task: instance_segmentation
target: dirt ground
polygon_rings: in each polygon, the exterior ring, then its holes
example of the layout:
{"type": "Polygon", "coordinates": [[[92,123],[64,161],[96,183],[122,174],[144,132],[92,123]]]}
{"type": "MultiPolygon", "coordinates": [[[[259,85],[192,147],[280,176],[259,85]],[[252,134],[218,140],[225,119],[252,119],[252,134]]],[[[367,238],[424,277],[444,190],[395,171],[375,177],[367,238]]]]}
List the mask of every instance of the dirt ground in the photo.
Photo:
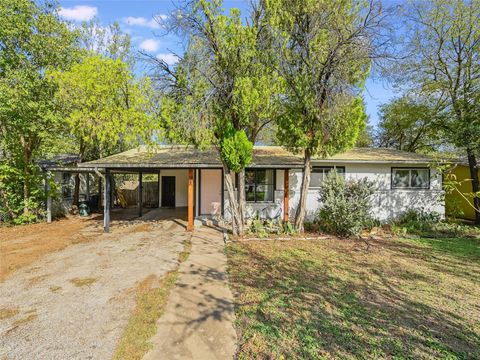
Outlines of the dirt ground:
{"type": "Polygon", "coordinates": [[[161,277],[178,266],[178,255],[182,250],[186,235],[182,221],[173,220],[151,221],[124,221],[113,224],[111,233],[103,234],[101,220],[91,218],[87,219],[74,218],[47,224],[42,224],[0,229],[1,249],[0,259],[2,264],[0,288],[0,359],[106,359],[111,357],[124,328],[135,306],[135,289],[140,282],[151,276],[161,277]]]}
{"type": "Polygon", "coordinates": [[[63,249],[69,245],[77,243],[89,241],[96,237],[88,237],[79,232],[93,221],[89,219],[75,217],[70,219],[64,219],[50,224],[42,223],[22,226],[8,227],[0,228],[0,283],[11,273],[20,268],[28,265],[47,254],[63,249]]]}

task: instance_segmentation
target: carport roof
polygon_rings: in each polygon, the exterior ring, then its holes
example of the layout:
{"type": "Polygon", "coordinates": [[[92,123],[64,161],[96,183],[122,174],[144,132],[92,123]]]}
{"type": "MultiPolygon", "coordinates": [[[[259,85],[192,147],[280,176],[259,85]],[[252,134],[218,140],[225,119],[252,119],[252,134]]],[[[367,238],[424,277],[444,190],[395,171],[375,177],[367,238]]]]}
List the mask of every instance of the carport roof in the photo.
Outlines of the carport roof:
{"type": "MultiPolygon", "coordinates": [[[[218,168],[222,165],[216,149],[199,150],[191,146],[169,145],[163,145],[157,147],[149,148],[144,145],[124,152],[100,159],[79,164],[79,167],[128,169],[139,168],[218,168]]],[[[390,163],[430,163],[435,160],[429,156],[385,148],[357,148],[325,159],[316,158],[312,159],[314,163],[390,163]]],[[[279,146],[255,146],[252,163],[248,167],[267,168],[301,168],[303,163],[303,154],[294,154],[279,146]]]]}

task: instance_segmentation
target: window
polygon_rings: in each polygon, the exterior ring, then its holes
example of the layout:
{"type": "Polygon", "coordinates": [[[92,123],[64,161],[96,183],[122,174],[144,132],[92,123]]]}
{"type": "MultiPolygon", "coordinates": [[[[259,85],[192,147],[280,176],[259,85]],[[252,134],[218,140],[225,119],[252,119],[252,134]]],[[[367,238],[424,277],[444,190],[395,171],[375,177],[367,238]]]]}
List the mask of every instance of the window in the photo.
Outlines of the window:
{"type": "Polygon", "coordinates": [[[310,189],[318,189],[323,181],[328,175],[331,171],[335,169],[336,170],[338,174],[344,175],[345,173],[345,168],[343,167],[334,167],[331,166],[327,167],[314,167],[312,168],[311,177],[309,188],[310,189]]]}
{"type": "Polygon", "coordinates": [[[428,189],[430,181],[430,173],[428,168],[392,168],[392,172],[391,189],[428,189]]]}
{"type": "Polygon", "coordinates": [[[274,170],[268,169],[257,169],[253,170],[245,170],[245,184],[246,202],[274,202],[274,190],[275,186],[274,181],[274,170]]]}
{"type": "Polygon", "coordinates": [[[69,173],[62,173],[62,194],[63,198],[71,198],[72,196],[71,176],[71,174],[69,173]]]}

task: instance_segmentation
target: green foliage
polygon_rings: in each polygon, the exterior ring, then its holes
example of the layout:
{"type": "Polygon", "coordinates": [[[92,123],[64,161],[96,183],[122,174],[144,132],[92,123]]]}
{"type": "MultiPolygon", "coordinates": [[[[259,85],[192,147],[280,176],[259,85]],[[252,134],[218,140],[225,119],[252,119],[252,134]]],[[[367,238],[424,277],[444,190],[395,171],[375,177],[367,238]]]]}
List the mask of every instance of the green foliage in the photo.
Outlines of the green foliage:
{"type": "Polygon", "coordinates": [[[269,21],[278,40],[276,50],[283,64],[281,75],[285,78],[284,111],[278,120],[278,136],[281,143],[296,153],[308,148],[311,155],[328,156],[353,146],[360,130],[365,127],[366,118],[363,107],[363,101],[359,94],[369,73],[370,67],[369,51],[360,40],[359,34],[368,37],[363,28],[365,17],[363,2],[308,1],[267,1],[265,5],[269,21]]]}
{"type": "Polygon", "coordinates": [[[244,131],[243,130],[237,131],[231,125],[224,133],[220,142],[220,153],[223,161],[228,167],[230,169],[235,172],[239,172],[252,161],[253,145],[248,139],[244,131]]]}
{"type": "Polygon", "coordinates": [[[427,212],[423,210],[414,210],[412,209],[407,211],[398,219],[394,222],[393,227],[394,232],[401,235],[411,234],[429,238],[469,237],[474,237],[480,235],[480,229],[477,227],[463,224],[459,222],[444,220],[443,221],[439,213],[433,212],[427,212]]]}
{"type": "Polygon", "coordinates": [[[251,222],[249,232],[261,238],[266,238],[270,235],[293,235],[297,233],[297,231],[292,223],[288,221],[286,222],[280,219],[269,219],[271,220],[260,219],[257,215],[251,222]]]}
{"type": "Polygon", "coordinates": [[[147,79],[135,80],[133,74],[128,70],[128,65],[119,59],[115,60],[99,55],[86,56],[80,63],[72,66],[70,70],[62,72],[58,71],[49,73],[53,83],[59,87],[55,98],[65,117],[66,124],[71,135],[75,137],[83,161],[88,150],[92,148],[97,149],[95,157],[104,156],[133,147],[138,144],[140,140],[147,142],[151,141],[152,135],[157,126],[151,113],[151,106],[149,97],[151,93],[150,83],[147,79]]]}
{"type": "Polygon", "coordinates": [[[318,212],[316,220],[323,231],[340,236],[353,236],[357,235],[364,229],[372,225],[373,221],[370,212],[370,197],[374,191],[374,183],[366,179],[345,181],[344,177],[335,172],[331,172],[320,186],[319,195],[319,200],[321,207],[318,212]]]}
{"type": "Polygon", "coordinates": [[[438,147],[440,136],[439,126],[434,105],[430,104],[424,99],[416,99],[407,96],[403,96],[384,105],[380,106],[380,114],[379,131],[377,135],[377,142],[379,146],[393,148],[413,152],[430,152],[434,150],[438,147]]]}
{"type": "Polygon", "coordinates": [[[67,69],[79,56],[77,45],[77,34],[70,31],[58,17],[54,4],[50,2],[36,2],[29,0],[5,0],[0,2],[0,163],[2,169],[2,178],[0,184],[0,212],[5,220],[19,222],[31,222],[41,214],[39,207],[42,200],[40,193],[42,177],[38,175],[38,170],[33,161],[48,150],[44,149],[64,130],[62,118],[58,114],[54,98],[56,85],[51,83],[44,74],[50,71],[67,69]]]}

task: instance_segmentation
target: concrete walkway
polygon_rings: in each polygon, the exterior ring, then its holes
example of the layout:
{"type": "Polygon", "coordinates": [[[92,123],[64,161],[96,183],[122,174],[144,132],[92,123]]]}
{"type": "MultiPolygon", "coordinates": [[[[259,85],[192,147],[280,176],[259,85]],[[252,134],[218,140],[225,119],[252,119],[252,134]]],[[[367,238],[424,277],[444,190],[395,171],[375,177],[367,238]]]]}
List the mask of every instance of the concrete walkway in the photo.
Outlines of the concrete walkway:
{"type": "Polygon", "coordinates": [[[195,231],[192,237],[192,251],[187,261],[181,264],[179,279],[169,298],[165,314],[159,320],[157,334],[151,339],[155,347],[145,355],[144,360],[169,359],[232,359],[236,349],[236,333],[233,326],[234,316],[233,297],[228,285],[226,264],[227,260],[224,252],[223,235],[214,229],[202,228],[195,231]]]}

